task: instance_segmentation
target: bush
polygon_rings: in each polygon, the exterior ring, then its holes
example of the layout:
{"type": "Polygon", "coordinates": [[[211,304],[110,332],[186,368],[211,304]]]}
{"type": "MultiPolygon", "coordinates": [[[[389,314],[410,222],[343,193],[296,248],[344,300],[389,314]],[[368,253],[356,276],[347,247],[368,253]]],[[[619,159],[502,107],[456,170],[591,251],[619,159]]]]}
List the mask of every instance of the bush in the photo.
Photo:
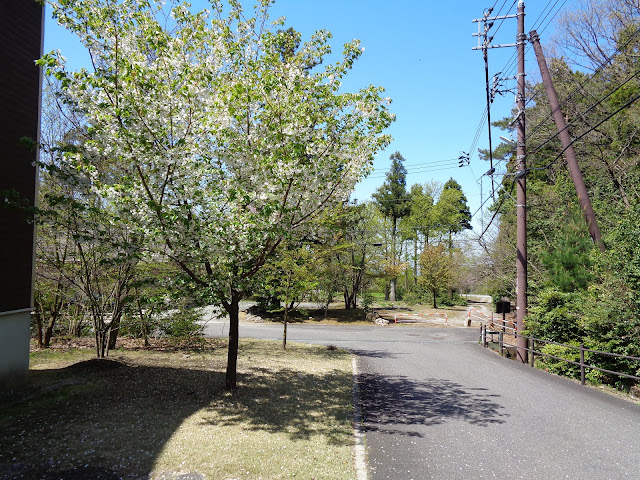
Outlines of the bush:
{"type": "Polygon", "coordinates": [[[583,315],[583,308],[585,304],[584,293],[574,292],[570,293],[562,292],[555,288],[542,289],[538,295],[536,305],[530,308],[527,323],[527,332],[534,337],[569,344],[571,342],[582,341],[585,335],[583,315]]]}
{"type": "Polygon", "coordinates": [[[361,305],[363,309],[365,312],[369,312],[375,300],[375,298],[373,294],[369,292],[365,292],[362,296],[361,305]]]}
{"type": "Polygon", "coordinates": [[[141,322],[139,317],[135,315],[123,315],[120,325],[119,330],[119,336],[122,337],[140,338],[144,336],[145,326],[141,322]]]}
{"type": "Polygon", "coordinates": [[[406,292],[404,296],[404,301],[408,304],[412,305],[413,304],[421,304],[426,303],[425,293],[417,290],[411,289],[406,292]]]}
{"type": "Polygon", "coordinates": [[[467,306],[468,304],[467,300],[456,293],[452,296],[448,293],[442,294],[437,297],[436,301],[437,305],[450,307],[457,306],[467,306]]]}
{"type": "MultiPolygon", "coordinates": [[[[554,358],[543,356],[536,363],[537,367],[548,371],[555,374],[579,379],[581,375],[579,366],[554,358]]],[[[553,344],[545,344],[540,350],[542,353],[556,357],[579,363],[580,359],[580,351],[575,349],[553,344]]],[[[577,347],[581,346],[576,342],[570,342],[569,344],[577,347]]]]}
{"type": "Polygon", "coordinates": [[[200,324],[201,316],[198,309],[191,309],[183,307],[160,320],[159,328],[160,332],[174,339],[179,339],[196,338],[201,336],[205,325],[200,324]]]}

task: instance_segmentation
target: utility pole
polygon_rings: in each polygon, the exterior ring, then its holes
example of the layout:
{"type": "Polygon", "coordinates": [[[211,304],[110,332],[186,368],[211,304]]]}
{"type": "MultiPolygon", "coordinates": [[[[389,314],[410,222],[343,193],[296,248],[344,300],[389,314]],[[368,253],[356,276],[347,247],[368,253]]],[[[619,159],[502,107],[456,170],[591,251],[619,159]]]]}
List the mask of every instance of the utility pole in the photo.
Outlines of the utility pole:
{"type": "Polygon", "coordinates": [[[530,31],[530,38],[535,52],[542,78],[546,91],[554,120],[559,131],[559,135],[570,172],[578,197],[581,208],[584,213],[588,226],[591,237],[602,253],[606,250],[588,194],[572,143],[567,124],[561,110],[560,106],[539,40],[539,36],[535,30],[530,31]]]}
{"type": "MultiPolygon", "coordinates": [[[[478,23],[478,33],[472,35],[478,37],[478,46],[471,49],[474,50],[482,50],[485,69],[486,95],[487,120],[488,128],[490,171],[493,171],[493,158],[491,128],[491,105],[495,96],[495,92],[490,85],[489,78],[488,50],[494,48],[512,47],[516,44],[510,44],[492,45],[493,36],[489,37],[489,32],[496,20],[502,20],[516,17],[516,15],[507,15],[490,17],[494,8],[490,8],[484,11],[483,18],[471,20],[474,23],[478,23]]],[[[494,79],[496,90],[498,83],[501,79],[496,76],[494,79]]],[[[492,197],[495,197],[495,187],[492,179],[492,197]]],[[[470,156],[473,153],[469,152],[470,156]]]]}
{"type": "MultiPolygon", "coordinates": [[[[486,51],[490,48],[517,47],[517,115],[515,121],[517,125],[517,166],[516,178],[517,186],[517,239],[516,282],[516,324],[517,332],[522,332],[525,327],[525,318],[527,314],[527,243],[526,220],[526,176],[525,109],[525,46],[527,39],[524,29],[525,7],[524,0],[518,0],[517,14],[489,17],[491,9],[480,19],[473,20],[473,22],[484,23],[484,31],[478,26],[478,33],[473,35],[480,37],[478,46],[472,49],[477,50],[483,50],[485,57],[485,73],[487,69],[486,51]],[[492,38],[488,36],[488,32],[494,20],[517,17],[517,35],[515,44],[490,45],[492,38]],[[482,43],[481,38],[485,38],[482,43]]],[[[517,359],[523,363],[527,363],[527,339],[518,335],[516,342],[517,348],[517,359]]]]}
{"type": "MultiPolygon", "coordinates": [[[[527,240],[526,217],[526,172],[525,113],[525,53],[526,35],[524,31],[525,6],[523,0],[519,0],[517,14],[517,84],[518,88],[517,95],[517,147],[516,151],[517,159],[517,171],[516,175],[517,189],[517,241],[516,280],[516,326],[518,334],[524,330],[528,306],[527,295],[528,284],[527,279],[527,240]]],[[[516,340],[517,352],[517,359],[523,363],[527,363],[528,356],[527,339],[519,335],[516,340]]]]}

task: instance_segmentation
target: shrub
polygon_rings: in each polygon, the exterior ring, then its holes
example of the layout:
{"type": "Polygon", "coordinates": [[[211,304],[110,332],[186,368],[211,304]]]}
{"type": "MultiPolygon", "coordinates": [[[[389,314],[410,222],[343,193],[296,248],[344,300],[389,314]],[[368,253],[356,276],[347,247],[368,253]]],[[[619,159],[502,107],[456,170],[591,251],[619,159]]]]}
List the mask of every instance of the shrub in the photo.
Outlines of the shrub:
{"type": "Polygon", "coordinates": [[[166,335],[174,339],[181,340],[191,338],[196,338],[201,336],[204,326],[200,322],[202,318],[198,309],[183,308],[171,313],[160,321],[159,330],[166,335]]]}
{"type": "Polygon", "coordinates": [[[467,306],[468,304],[467,300],[456,293],[452,296],[448,294],[442,294],[437,297],[437,304],[441,306],[446,306],[450,307],[457,306],[467,306]]]}
{"type": "Polygon", "coordinates": [[[362,296],[362,304],[361,302],[362,307],[365,312],[369,312],[375,300],[375,298],[373,294],[369,292],[365,292],[362,296]]]}
{"type": "MultiPolygon", "coordinates": [[[[572,378],[581,378],[580,366],[554,358],[544,356],[535,363],[537,367],[558,375],[566,376],[572,378]]],[[[580,351],[575,349],[553,344],[545,344],[540,350],[542,353],[563,359],[579,363],[580,359],[580,351]]],[[[575,341],[568,344],[578,347],[580,346],[575,341]]]]}

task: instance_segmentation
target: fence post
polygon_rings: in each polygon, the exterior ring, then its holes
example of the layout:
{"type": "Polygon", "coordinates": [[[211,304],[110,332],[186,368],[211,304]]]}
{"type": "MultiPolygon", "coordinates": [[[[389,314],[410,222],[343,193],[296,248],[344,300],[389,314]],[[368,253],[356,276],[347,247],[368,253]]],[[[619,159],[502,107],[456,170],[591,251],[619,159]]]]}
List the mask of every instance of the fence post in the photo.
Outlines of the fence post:
{"type": "Polygon", "coordinates": [[[500,355],[503,356],[503,348],[504,344],[503,339],[503,332],[499,332],[499,341],[500,355]]]}
{"type": "Polygon", "coordinates": [[[481,343],[483,347],[487,347],[486,340],[486,327],[485,325],[481,325],[481,343]]]}
{"type": "Polygon", "coordinates": [[[530,362],[530,366],[533,367],[535,366],[535,356],[534,352],[535,348],[535,340],[532,336],[529,340],[529,346],[530,362]]]}
{"type": "Polygon", "coordinates": [[[585,344],[581,343],[580,348],[580,363],[581,379],[581,383],[584,387],[585,383],[585,360],[584,345],[585,344]]]}

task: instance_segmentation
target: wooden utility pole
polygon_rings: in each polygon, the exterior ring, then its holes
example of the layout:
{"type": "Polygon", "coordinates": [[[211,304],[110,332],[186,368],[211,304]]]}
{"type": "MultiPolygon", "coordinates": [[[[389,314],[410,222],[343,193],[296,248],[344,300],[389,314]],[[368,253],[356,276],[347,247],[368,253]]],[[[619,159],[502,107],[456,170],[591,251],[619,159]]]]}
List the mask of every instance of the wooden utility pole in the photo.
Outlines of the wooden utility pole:
{"type": "MultiPolygon", "coordinates": [[[[524,330],[528,306],[527,297],[528,284],[527,279],[527,241],[526,218],[526,175],[525,110],[525,52],[526,36],[524,32],[525,5],[524,0],[520,0],[518,4],[517,17],[517,99],[518,116],[517,121],[517,171],[516,175],[517,189],[517,241],[516,278],[516,326],[518,334],[524,330]]],[[[527,364],[527,339],[519,335],[516,340],[518,360],[527,364]]]]}
{"type": "Polygon", "coordinates": [[[559,103],[539,40],[539,36],[535,30],[530,31],[530,38],[535,52],[542,78],[546,91],[554,120],[558,129],[560,138],[569,169],[578,197],[581,208],[583,210],[593,242],[599,247],[600,251],[604,252],[605,248],[597,222],[596,218],[577,159],[568,128],[559,103]]]}
{"type": "MultiPolygon", "coordinates": [[[[517,47],[517,115],[515,121],[517,125],[517,162],[516,166],[517,198],[517,243],[516,278],[516,324],[517,332],[522,332],[525,327],[525,318],[527,314],[527,243],[526,220],[526,172],[525,115],[525,46],[527,39],[524,29],[525,7],[524,0],[518,0],[517,14],[491,17],[490,18],[491,8],[482,18],[471,21],[478,24],[478,33],[473,35],[479,37],[479,44],[473,50],[482,50],[485,55],[485,76],[488,83],[486,53],[489,48],[517,47]],[[490,45],[491,38],[488,33],[494,21],[517,17],[517,29],[516,44],[490,45]],[[480,27],[481,22],[484,26],[484,30],[480,27]]],[[[527,363],[527,342],[525,338],[518,337],[516,342],[517,346],[517,357],[522,363],[527,363]]],[[[490,110],[490,100],[486,108],[490,110]]],[[[489,172],[494,171],[493,166],[489,172]]]]}

